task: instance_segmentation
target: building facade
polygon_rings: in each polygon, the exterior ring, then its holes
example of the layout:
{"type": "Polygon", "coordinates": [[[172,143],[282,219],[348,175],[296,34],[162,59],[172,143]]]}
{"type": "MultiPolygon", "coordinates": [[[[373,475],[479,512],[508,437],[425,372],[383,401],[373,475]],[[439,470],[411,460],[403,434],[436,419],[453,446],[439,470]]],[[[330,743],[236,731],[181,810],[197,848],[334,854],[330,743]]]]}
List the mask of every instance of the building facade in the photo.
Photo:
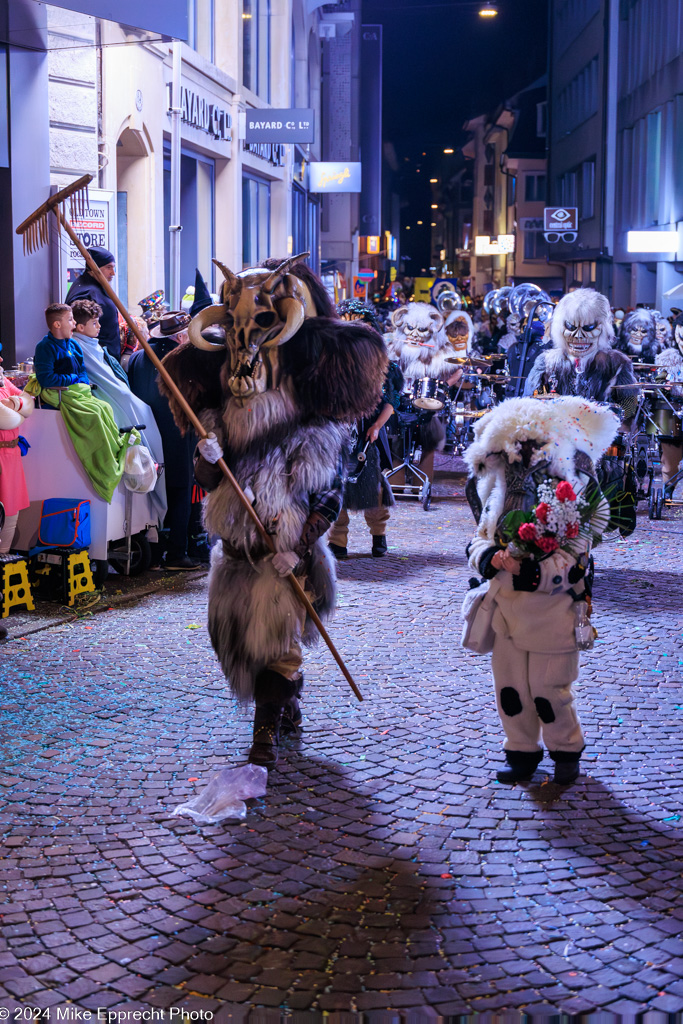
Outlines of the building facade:
{"type": "Polygon", "coordinates": [[[683,235],[679,227],[683,220],[683,187],[678,169],[683,126],[683,9],[665,0],[552,0],[551,15],[549,102],[549,174],[552,205],[578,207],[578,237],[573,243],[554,245],[554,258],[565,265],[567,282],[591,286],[608,295],[615,306],[632,307],[639,303],[668,310],[683,305],[683,235]],[[629,251],[628,231],[677,231],[679,245],[664,252],[629,251]]]}
{"type": "MultiPolygon", "coordinates": [[[[562,269],[549,262],[548,249],[543,233],[543,210],[546,203],[547,174],[546,153],[546,82],[542,78],[508,100],[496,112],[471,119],[464,126],[470,133],[470,139],[462,148],[462,154],[472,168],[472,201],[471,218],[462,210],[460,214],[460,246],[469,243],[471,287],[472,294],[481,294],[492,288],[524,282],[533,282],[549,291],[563,287],[562,269]],[[496,243],[500,236],[505,236],[509,250],[501,255],[482,252],[484,238],[496,243]]],[[[465,249],[455,253],[463,261],[465,249]]]]}
{"type": "Polygon", "coordinates": [[[11,201],[0,212],[0,230],[14,251],[14,266],[3,270],[0,324],[8,360],[27,358],[44,331],[41,311],[50,301],[61,300],[83,262],[63,238],[53,238],[49,249],[24,258],[12,228],[53,191],[86,174],[92,175],[87,207],[75,227],[85,244],[103,244],[117,255],[116,290],[129,310],[136,314],[139,300],[160,287],[169,295],[171,234],[179,231],[181,271],[176,305],[199,271],[214,293],[223,279],[211,261],[214,256],[236,271],[270,257],[310,251],[309,261],[316,271],[345,245],[344,258],[353,258],[352,236],[358,233],[358,197],[342,196],[347,213],[340,221],[330,194],[326,220],[320,196],[309,188],[310,165],[322,160],[358,158],[360,0],[190,0],[180,5],[187,20],[183,41],[175,42],[161,25],[135,27],[133,0],[121,0],[129,25],[96,18],[97,3],[78,6],[94,13],[84,14],[58,5],[38,5],[29,0],[0,0],[8,40],[11,26],[22,41],[33,31],[36,45],[32,52],[22,47],[10,62],[9,47],[2,51],[8,83],[24,86],[12,112],[5,96],[7,151],[14,153],[14,167],[3,168],[0,136],[0,176],[5,172],[11,201]],[[305,144],[246,140],[246,115],[251,109],[294,108],[313,110],[314,138],[305,144]],[[172,224],[171,160],[174,54],[180,66],[180,224],[172,224]],[[323,53],[339,77],[343,70],[349,82],[345,101],[334,104],[332,90],[323,106],[323,53]],[[17,308],[31,292],[32,327],[17,334],[17,308]]]}

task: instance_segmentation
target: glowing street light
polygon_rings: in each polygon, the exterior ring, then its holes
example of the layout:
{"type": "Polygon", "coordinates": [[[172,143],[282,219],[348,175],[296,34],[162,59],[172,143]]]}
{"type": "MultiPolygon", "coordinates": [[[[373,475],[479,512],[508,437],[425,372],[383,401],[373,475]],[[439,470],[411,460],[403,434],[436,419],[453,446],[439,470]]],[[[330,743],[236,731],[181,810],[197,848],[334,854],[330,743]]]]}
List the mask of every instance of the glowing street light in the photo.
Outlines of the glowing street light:
{"type": "Polygon", "coordinates": [[[479,10],[479,17],[487,19],[491,19],[496,17],[498,13],[497,4],[491,0],[488,0],[479,10]]]}
{"type": "Polygon", "coordinates": [[[436,178],[431,178],[430,181],[430,183],[438,183],[438,179],[436,178]]]}
{"type": "Polygon", "coordinates": [[[454,153],[454,149],[452,148],[446,148],[443,150],[444,154],[452,154],[454,153]]]}
{"type": "Polygon", "coordinates": [[[431,209],[438,209],[438,204],[431,204],[431,209]]]}

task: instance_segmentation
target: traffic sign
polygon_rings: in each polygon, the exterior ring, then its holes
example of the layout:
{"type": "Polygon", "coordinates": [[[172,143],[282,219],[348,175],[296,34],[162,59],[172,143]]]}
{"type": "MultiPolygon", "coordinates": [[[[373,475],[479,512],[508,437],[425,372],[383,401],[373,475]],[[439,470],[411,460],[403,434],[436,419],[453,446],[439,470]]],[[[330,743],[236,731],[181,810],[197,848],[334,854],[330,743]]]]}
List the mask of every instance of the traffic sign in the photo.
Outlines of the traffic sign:
{"type": "Polygon", "coordinates": [[[545,207],[544,212],[544,232],[578,232],[578,208],[574,207],[545,207]]]}
{"type": "Polygon", "coordinates": [[[357,276],[363,280],[371,280],[375,278],[376,274],[375,270],[365,269],[359,269],[357,276]]]}
{"type": "Polygon", "coordinates": [[[367,286],[365,281],[360,279],[358,276],[353,276],[353,297],[359,299],[366,300],[366,292],[367,286]]]}

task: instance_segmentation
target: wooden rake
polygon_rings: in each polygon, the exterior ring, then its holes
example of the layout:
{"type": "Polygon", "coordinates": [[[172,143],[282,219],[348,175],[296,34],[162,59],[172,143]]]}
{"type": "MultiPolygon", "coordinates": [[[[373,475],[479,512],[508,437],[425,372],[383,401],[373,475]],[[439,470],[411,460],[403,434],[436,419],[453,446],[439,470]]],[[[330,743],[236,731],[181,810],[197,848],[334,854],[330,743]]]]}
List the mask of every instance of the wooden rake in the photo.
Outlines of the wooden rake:
{"type": "MultiPolygon", "coordinates": [[[[159,359],[88,252],[76,234],[64,213],[64,205],[69,199],[72,218],[85,212],[87,201],[87,188],[94,176],[86,174],[51,197],[17,227],[16,232],[23,237],[24,253],[33,253],[48,243],[48,216],[51,211],[57,219],[58,233],[63,229],[81,254],[90,272],[116,306],[130,329],[176,399],[199,437],[205,440],[207,433],[200,421],[159,359]]],[[[298,599],[317,628],[358,700],[363,701],[362,695],[312,604],[298,579],[290,572],[287,578],[298,599]]],[[[244,509],[251,518],[268,550],[275,554],[275,544],[225,461],[222,457],[217,464],[230,483],[244,509]]]]}

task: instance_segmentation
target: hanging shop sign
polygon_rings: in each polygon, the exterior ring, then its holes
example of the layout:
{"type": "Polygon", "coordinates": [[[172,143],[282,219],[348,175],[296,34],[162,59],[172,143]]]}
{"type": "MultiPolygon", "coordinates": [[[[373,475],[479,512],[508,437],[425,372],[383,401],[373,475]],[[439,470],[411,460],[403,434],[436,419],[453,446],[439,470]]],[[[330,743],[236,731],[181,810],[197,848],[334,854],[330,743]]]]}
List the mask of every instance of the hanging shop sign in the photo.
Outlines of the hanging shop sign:
{"type": "MultiPolygon", "coordinates": [[[[231,132],[232,120],[230,113],[218,104],[212,102],[187,86],[182,85],[180,92],[181,119],[182,123],[206,133],[216,140],[230,142],[232,138],[231,132]]],[[[168,105],[167,109],[170,113],[172,106],[172,83],[167,83],[168,105]]]]}
{"type": "Polygon", "coordinates": [[[315,142],[314,117],[314,110],[306,108],[267,108],[263,109],[250,109],[246,111],[246,141],[253,143],[265,142],[270,143],[311,143],[315,142]]]}
{"type": "Polygon", "coordinates": [[[353,298],[364,300],[366,299],[367,289],[367,281],[358,276],[353,276],[353,298]]]}
{"type": "Polygon", "coordinates": [[[578,232],[578,208],[574,207],[544,207],[544,225],[543,230],[546,232],[578,232]]]}
{"type": "Polygon", "coordinates": [[[475,255],[507,255],[513,253],[515,249],[515,235],[499,234],[496,239],[485,235],[475,236],[475,255]]]}
{"type": "Polygon", "coordinates": [[[357,193],[361,191],[361,163],[327,162],[312,162],[310,166],[310,191],[318,193],[357,193]]]}

